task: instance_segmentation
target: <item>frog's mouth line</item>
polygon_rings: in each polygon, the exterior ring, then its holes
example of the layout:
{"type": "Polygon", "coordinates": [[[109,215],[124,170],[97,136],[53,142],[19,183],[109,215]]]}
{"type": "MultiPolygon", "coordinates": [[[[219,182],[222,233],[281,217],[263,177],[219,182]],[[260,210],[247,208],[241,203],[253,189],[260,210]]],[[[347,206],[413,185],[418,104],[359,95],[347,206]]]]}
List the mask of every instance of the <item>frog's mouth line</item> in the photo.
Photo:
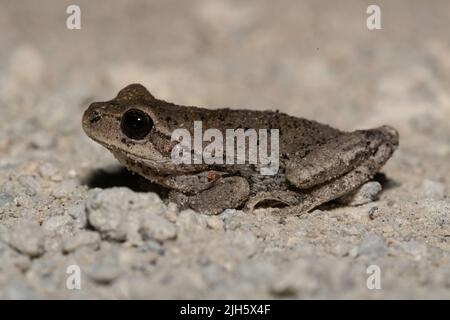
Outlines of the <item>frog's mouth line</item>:
{"type": "Polygon", "coordinates": [[[109,151],[115,155],[119,155],[128,158],[137,163],[140,162],[145,162],[149,164],[150,165],[163,165],[174,164],[170,161],[161,159],[160,161],[156,161],[153,159],[147,158],[124,150],[112,145],[106,146],[105,144],[105,146],[109,151]]]}

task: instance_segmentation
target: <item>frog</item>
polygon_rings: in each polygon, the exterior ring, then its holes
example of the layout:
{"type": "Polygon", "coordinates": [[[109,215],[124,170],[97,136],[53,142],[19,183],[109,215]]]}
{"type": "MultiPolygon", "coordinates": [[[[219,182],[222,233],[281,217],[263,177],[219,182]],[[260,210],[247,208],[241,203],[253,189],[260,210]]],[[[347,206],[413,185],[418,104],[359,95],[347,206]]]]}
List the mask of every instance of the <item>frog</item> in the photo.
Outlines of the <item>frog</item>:
{"type": "Polygon", "coordinates": [[[216,215],[228,209],[244,210],[249,213],[262,206],[285,209],[290,213],[301,215],[311,211],[324,204],[355,192],[365,184],[371,181],[399,146],[399,133],[392,126],[384,125],[371,129],[343,131],[321,123],[274,110],[260,110],[232,108],[210,108],[180,105],[155,98],[142,84],[134,83],[123,88],[112,100],[91,103],[82,115],[82,127],[87,136],[110,151],[120,163],[129,170],[168,191],[168,201],[174,202],[182,209],[191,209],[201,214],[216,215]],[[237,164],[221,163],[178,163],[172,159],[173,149],[179,142],[172,138],[173,131],[182,128],[192,133],[195,121],[201,121],[203,128],[213,128],[223,132],[227,129],[278,129],[279,167],[273,175],[262,174],[257,165],[246,162],[237,164]]]}

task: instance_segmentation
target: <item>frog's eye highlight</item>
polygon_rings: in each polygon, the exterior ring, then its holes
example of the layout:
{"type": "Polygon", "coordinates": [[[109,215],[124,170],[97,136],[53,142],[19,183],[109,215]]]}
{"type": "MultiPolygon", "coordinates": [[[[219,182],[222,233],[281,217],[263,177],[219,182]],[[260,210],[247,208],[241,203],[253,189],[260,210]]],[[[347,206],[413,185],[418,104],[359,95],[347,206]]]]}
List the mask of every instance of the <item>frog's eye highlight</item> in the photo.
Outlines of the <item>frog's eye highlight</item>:
{"type": "Polygon", "coordinates": [[[123,114],[121,121],[121,130],[128,138],[136,140],[140,140],[146,137],[150,132],[154,124],[152,119],[144,112],[137,109],[130,109],[123,114]]]}

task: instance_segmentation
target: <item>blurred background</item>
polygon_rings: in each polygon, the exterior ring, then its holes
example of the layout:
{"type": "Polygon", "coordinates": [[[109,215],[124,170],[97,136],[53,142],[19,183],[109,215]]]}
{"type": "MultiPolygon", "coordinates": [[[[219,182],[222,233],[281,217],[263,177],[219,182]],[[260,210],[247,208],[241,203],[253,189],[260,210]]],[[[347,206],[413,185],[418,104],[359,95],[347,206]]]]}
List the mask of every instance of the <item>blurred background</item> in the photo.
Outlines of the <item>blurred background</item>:
{"type": "MultiPolygon", "coordinates": [[[[77,187],[88,173],[116,163],[112,156],[85,136],[81,128],[81,115],[90,102],[112,99],[126,84],[138,82],[144,85],[158,98],[184,105],[260,109],[277,109],[290,114],[320,121],[344,130],[353,130],[388,124],[399,130],[401,147],[384,169],[397,187],[390,190],[386,199],[386,212],[391,229],[380,226],[386,245],[391,249],[392,243],[414,239],[420,244],[413,248],[424,261],[422,281],[430,268],[448,260],[450,227],[448,192],[450,177],[450,2],[445,0],[423,1],[418,0],[378,1],[345,0],[275,1],[264,0],[230,1],[225,0],[105,1],[0,0],[0,179],[4,193],[10,192],[7,186],[24,172],[33,175],[38,163],[49,161],[72,180],[75,176],[77,187]],[[70,30],[66,27],[67,7],[76,3],[81,9],[81,30],[70,30]],[[381,30],[368,30],[366,9],[372,3],[381,7],[381,30]],[[430,256],[422,252],[423,245],[441,249],[430,256]]],[[[400,279],[393,291],[380,293],[379,297],[445,295],[448,272],[446,268],[433,271],[441,277],[418,284],[415,263],[409,278],[400,279]]],[[[1,223],[7,226],[20,209],[0,210],[1,223]]],[[[343,283],[322,292],[321,297],[331,297],[347,285],[343,283]]],[[[391,275],[395,280],[406,265],[391,262],[398,272],[391,275]]],[[[319,236],[326,240],[334,231],[331,225],[319,236]]],[[[347,297],[368,297],[350,288],[347,297]]],[[[358,220],[366,230],[375,230],[371,222],[358,220]]],[[[232,297],[246,297],[244,293],[228,288],[232,297]]],[[[297,294],[301,297],[315,297],[306,289],[297,294]]],[[[313,229],[324,221],[318,218],[310,222],[313,229]]],[[[48,207],[60,207],[65,205],[49,201],[48,207]]],[[[42,210],[40,217],[45,221],[47,212],[42,210]]],[[[230,277],[240,283],[242,278],[230,277]]]]}
{"type": "MultiPolygon", "coordinates": [[[[421,146],[422,151],[431,147],[422,135],[434,130],[433,143],[443,142],[444,154],[448,151],[448,128],[450,67],[449,58],[449,2],[436,0],[431,4],[420,1],[376,1],[381,8],[382,30],[368,30],[366,10],[371,1],[280,1],[275,4],[271,1],[135,1],[131,4],[120,1],[45,1],[1,1],[0,24],[1,36],[0,59],[0,80],[2,119],[2,127],[23,132],[22,122],[34,121],[36,127],[41,124],[59,133],[80,129],[79,122],[80,114],[90,101],[112,98],[123,86],[133,82],[143,83],[156,97],[181,104],[215,107],[243,107],[257,109],[278,109],[296,115],[321,121],[343,129],[363,128],[388,123],[402,131],[402,145],[421,146]],[[66,29],[67,8],[72,3],[81,7],[81,30],[66,29]]],[[[437,153],[434,145],[429,152],[437,153]]]]}

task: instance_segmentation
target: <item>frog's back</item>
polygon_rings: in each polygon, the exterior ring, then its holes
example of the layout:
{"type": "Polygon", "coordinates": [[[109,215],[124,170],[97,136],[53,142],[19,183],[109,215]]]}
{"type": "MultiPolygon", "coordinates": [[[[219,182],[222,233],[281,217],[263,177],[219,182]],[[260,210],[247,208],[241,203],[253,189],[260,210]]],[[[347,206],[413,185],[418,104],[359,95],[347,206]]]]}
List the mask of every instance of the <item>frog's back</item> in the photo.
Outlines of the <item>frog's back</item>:
{"type": "Polygon", "coordinates": [[[155,107],[160,110],[162,114],[170,115],[170,120],[166,120],[171,130],[176,129],[182,122],[184,129],[193,130],[193,121],[201,121],[203,130],[211,128],[217,129],[221,131],[225,134],[225,129],[253,129],[257,130],[262,129],[278,129],[280,140],[280,152],[282,156],[289,157],[292,153],[301,156],[309,152],[310,149],[327,141],[332,138],[342,134],[342,132],[327,125],[313,121],[288,115],[281,112],[268,110],[264,111],[241,109],[209,109],[197,107],[180,106],[178,105],[159,100],[161,104],[155,107]],[[169,107],[171,112],[167,113],[169,107]]]}
{"type": "Polygon", "coordinates": [[[237,110],[223,109],[215,110],[217,116],[212,118],[218,119],[217,123],[210,123],[223,126],[225,128],[235,128],[253,129],[257,130],[262,129],[278,129],[280,140],[280,153],[284,156],[288,157],[294,153],[301,156],[309,152],[311,148],[324,143],[332,138],[342,134],[342,132],[327,125],[318,122],[292,116],[276,111],[237,110]]]}

